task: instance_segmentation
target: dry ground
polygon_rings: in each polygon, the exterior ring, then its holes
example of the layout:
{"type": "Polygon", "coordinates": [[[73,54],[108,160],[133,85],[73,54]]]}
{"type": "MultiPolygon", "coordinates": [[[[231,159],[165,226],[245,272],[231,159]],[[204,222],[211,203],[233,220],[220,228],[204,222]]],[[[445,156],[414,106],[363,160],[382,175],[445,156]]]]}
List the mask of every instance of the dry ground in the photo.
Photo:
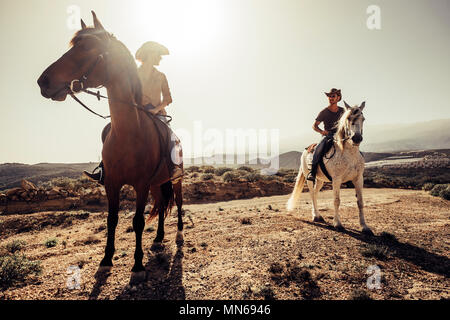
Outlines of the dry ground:
{"type": "Polygon", "coordinates": [[[277,196],[198,205],[185,205],[185,245],[177,247],[175,243],[176,217],[172,215],[166,219],[166,236],[162,248],[150,249],[156,230],[156,220],[146,225],[143,239],[148,281],[136,287],[129,287],[130,271],[133,264],[134,232],[130,232],[133,212],[121,212],[116,237],[116,250],[112,272],[108,274],[95,275],[104,250],[106,235],[106,213],[51,212],[22,215],[0,216],[2,227],[0,238],[2,246],[14,240],[24,240],[27,246],[21,251],[31,259],[42,261],[43,271],[42,276],[30,278],[24,285],[0,291],[0,299],[262,299],[266,298],[285,299],[349,299],[366,294],[374,299],[448,299],[450,295],[449,230],[450,202],[429,195],[422,191],[387,189],[365,189],[366,221],[375,233],[374,237],[361,235],[353,189],[343,189],[341,195],[341,220],[346,230],[339,232],[334,230],[331,225],[334,212],[331,191],[320,192],[319,207],[327,223],[312,223],[309,194],[304,193],[295,212],[287,213],[284,206],[289,196],[277,196]],[[81,268],[81,289],[67,289],[67,268],[78,264],[81,268]],[[377,265],[381,272],[381,289],[367,290],[367,267],[377,265]],[[43,243],[50,238],[58,238],[57,247],[47,248],[43,243]],[[69,216],[73,219],[60,218],[69,216]]]}

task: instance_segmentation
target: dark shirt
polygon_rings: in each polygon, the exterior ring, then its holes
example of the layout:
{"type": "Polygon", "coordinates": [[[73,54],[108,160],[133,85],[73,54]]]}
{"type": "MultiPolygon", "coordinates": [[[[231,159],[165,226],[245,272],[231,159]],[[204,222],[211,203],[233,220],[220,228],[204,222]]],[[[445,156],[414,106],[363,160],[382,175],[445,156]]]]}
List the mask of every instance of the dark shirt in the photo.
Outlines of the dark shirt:
{"type": "Polygon", "coordinates": [[[324,126],[326,131],[335,133],[337,129],[335,127],[342,114],[344,113],[344,109],[342,107],[338,107],[338,111],[337,112],[333,112],[328,109],[328,107],[327,107],[320,112],[315,121],[324,122],[324,126]]]}

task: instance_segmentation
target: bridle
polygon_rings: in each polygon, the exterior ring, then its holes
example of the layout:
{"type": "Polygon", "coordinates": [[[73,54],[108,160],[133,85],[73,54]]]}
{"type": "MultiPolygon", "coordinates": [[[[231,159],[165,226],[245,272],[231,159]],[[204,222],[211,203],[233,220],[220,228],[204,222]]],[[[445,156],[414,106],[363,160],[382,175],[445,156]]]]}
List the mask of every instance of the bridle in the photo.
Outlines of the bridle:
{"type": "MultiPolygon", "coordinates": [[[[74,95],[78,93],[83,92],[96,96],[99,101],[102,98],[110,99],[106,96],[101,95],[99,90],[95,93],[85,88],[88,85],[84,84],[88,81],[88,76],[90,75],[97,65],[100,60],[104,60],[108,54],[107,50],[105,53],[99,54],[93,64],[91,65],[86,73],[82,75],[80,79],[76,79],[72,80],[69,86],[69,93],[71,97],[86,109],[92,113],[104,119],[110,118],[110,116],[104,116],[97,113],[92,110],[88,107],[80,100],[74,95]]],[[[99,88],[101,87],[96,87],[99,88]]]]}

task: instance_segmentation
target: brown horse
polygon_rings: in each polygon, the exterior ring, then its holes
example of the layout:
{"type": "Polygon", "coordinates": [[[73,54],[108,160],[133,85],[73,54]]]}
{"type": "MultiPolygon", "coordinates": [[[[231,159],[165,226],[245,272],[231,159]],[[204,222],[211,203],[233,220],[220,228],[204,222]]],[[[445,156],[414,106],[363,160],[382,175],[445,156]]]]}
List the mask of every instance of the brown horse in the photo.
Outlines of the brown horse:
{"type": "Polygon", "coordinates": [[[145,269],[143,265],[142,235],[145,223],[144,218],[144,210],[150,189],[154,201],[150,216],[159,218],[155,243],[161,243],[164,237],[164,219],[171,209],[175,198],[178,209],[178,230],[176,240],[179,245],[183,241],[182,202],[181,178],[172,184],[167,170],[162,174],[160,169],[164,156],[161,151],[161,142],[156,124],[157,118],[146,114],[141,105],[141,85],[135,61],[127,48],[111,34],[107,32],[92,11],[94,27],[87,27],[81,19],[82,29],[77,32],[71,41],[71,47],[67,52],[44,71],[38,80],[42,96],[58,101],[64,101],[67,95],[88,88],[103,86],[107,89],[111,119],[111,128],[104,141],[102,155],[106,175],[104,181],[108,202],[108,214],[107,223],[108,227],[107,240],[104,257],[100,264],[99,271],[111,269],[114,250],[115,232],[118,221],[120,187],[126,184],[133,186],[136,192],[136,213],[133,219],[133,227],[136,236],[135,263],[132,269],[131,282],[143,281],[145,277],[145,269]]]}

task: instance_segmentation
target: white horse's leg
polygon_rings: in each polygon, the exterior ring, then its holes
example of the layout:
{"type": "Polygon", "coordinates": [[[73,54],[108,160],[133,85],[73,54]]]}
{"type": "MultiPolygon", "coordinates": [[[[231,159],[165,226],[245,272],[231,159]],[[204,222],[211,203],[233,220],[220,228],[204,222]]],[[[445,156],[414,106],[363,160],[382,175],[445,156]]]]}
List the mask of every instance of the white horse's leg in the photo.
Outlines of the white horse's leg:
{"type": "Polygon", "coordinates": [[[334,199],[335,215],[333,223],[333,224],[336,229],[343,229],[343,227],[341,223],[339,214],[340,198],[340,193],[341,181],[336,179],[332,181],[334,199]]]}
{"type": "Polygon", "coordinates": [[[364,206],[362,193],[363,189],[363,177],[362,175],[353,181],[352,181],[355,187],[358,208],[359,210],[359,214],[360,224],[362,228],[362,232],[369,235],[373,235],[373,233],[369,227],[366,224],[364,216],[364,206]]]}
{"type": "Polygon", "coordinates": [[[318,211],[317,200],[318,194],[324,183],[322,180],[316,179],[316,182],[314,186],[312,181],[308,181],[308,186],[309,190],[312,200],[313,204],[312,209],[312,214],[313,222],[324,222],[324,220],[321,216],[319,210],[318,211]]]}

